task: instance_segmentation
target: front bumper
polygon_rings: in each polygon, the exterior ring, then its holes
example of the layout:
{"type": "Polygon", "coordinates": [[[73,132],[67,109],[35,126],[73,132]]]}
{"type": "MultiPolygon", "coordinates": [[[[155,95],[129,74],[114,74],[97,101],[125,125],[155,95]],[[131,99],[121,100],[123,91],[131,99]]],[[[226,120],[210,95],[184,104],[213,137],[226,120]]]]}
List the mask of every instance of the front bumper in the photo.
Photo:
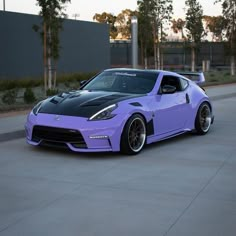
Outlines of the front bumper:
{"type": "Polygon", "coordinates": [[[120,151],[120,140],[123,128],[125,124],[126,117],[122,115],[117,115],[109,120],[94,121],[90,121],[86,118],[70,116],[61,116],[48,114],[44,114],[40,113],[36,116],[31,112],[27,117],[27,121],[25,125],[26,135],[27,142],[32,145],[39,145],[62,146],[66,147],[73,151],[78,152],[91,152],[120,151]],[[39,131],[35,132],[37,127],[39,131]],[[78,135],[78,141],[76,138],[78,135]],[[81,136],[80,138],[79,133],[81,136]]]}

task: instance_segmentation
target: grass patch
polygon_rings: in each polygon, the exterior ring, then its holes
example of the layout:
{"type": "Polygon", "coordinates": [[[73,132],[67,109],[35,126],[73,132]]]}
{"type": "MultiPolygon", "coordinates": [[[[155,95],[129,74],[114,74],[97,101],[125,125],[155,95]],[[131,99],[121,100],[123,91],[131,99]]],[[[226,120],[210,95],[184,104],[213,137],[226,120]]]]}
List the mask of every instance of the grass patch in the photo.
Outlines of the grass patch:
{"type": "Polygon", "coordinates": [[[214,85],[227,84],[236,82],[236,76],[230,76],[232,75],[228,72],[224,71],[212,71],[210,72],[204,73],[206,81],[205,84],[207,86],[214,85]]]}

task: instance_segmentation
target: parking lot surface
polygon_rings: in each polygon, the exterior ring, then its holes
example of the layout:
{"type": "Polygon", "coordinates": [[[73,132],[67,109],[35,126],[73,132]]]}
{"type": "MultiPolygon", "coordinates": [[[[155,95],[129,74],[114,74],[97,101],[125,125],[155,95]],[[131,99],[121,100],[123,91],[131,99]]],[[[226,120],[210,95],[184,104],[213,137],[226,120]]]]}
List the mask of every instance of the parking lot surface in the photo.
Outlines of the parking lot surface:
{"type": "Polygon", "coordinates": [[[17,235],[28,236],[56,235],[97,236],[145,236],[236,236],[236,230],[236,107],[236,97],[213,101],[215,113],[215,122],[208,134],[204,136],[188,134],[148,146],[137,156],[124,156],[118,153],[83,154],[66,151],[33,147],[26,144],[24,139],[17,139],[10,141],[0,142],[0,236],[13,236],[17,235]]]}

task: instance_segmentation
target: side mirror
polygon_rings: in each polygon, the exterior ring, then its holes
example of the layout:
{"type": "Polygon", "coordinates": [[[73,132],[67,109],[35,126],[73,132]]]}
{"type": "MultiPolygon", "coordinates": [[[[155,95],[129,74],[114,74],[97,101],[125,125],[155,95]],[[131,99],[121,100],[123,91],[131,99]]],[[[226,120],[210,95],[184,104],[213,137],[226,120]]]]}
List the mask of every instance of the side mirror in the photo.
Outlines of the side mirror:
{"type": "Polygon", "coordinates": [[[164,85],[161,90],[162,94],[172,94],[176,92],[176,87],[174,86],[168,85],[164,85]]]}

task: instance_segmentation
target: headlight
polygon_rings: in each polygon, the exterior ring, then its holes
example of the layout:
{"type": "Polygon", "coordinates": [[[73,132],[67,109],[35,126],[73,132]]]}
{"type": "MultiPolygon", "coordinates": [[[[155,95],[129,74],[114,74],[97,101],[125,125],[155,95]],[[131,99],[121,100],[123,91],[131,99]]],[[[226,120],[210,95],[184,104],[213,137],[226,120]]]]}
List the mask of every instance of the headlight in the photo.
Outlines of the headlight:
{"type": "Polygon", "coordinates": [[[42,101],[38,103],[32,110],[33,113],[36,117],[41,107],[42,101]]]}
{"type": "Polygon", "coordinates": [[[89,121],[104,120],[113,118],[115,115],[116,114],[112,114],[112,110],[113,111],[119,106],[116,104],[112,104],[114,105],[111,105],[101,110],[89,118],[89,121]]]}

